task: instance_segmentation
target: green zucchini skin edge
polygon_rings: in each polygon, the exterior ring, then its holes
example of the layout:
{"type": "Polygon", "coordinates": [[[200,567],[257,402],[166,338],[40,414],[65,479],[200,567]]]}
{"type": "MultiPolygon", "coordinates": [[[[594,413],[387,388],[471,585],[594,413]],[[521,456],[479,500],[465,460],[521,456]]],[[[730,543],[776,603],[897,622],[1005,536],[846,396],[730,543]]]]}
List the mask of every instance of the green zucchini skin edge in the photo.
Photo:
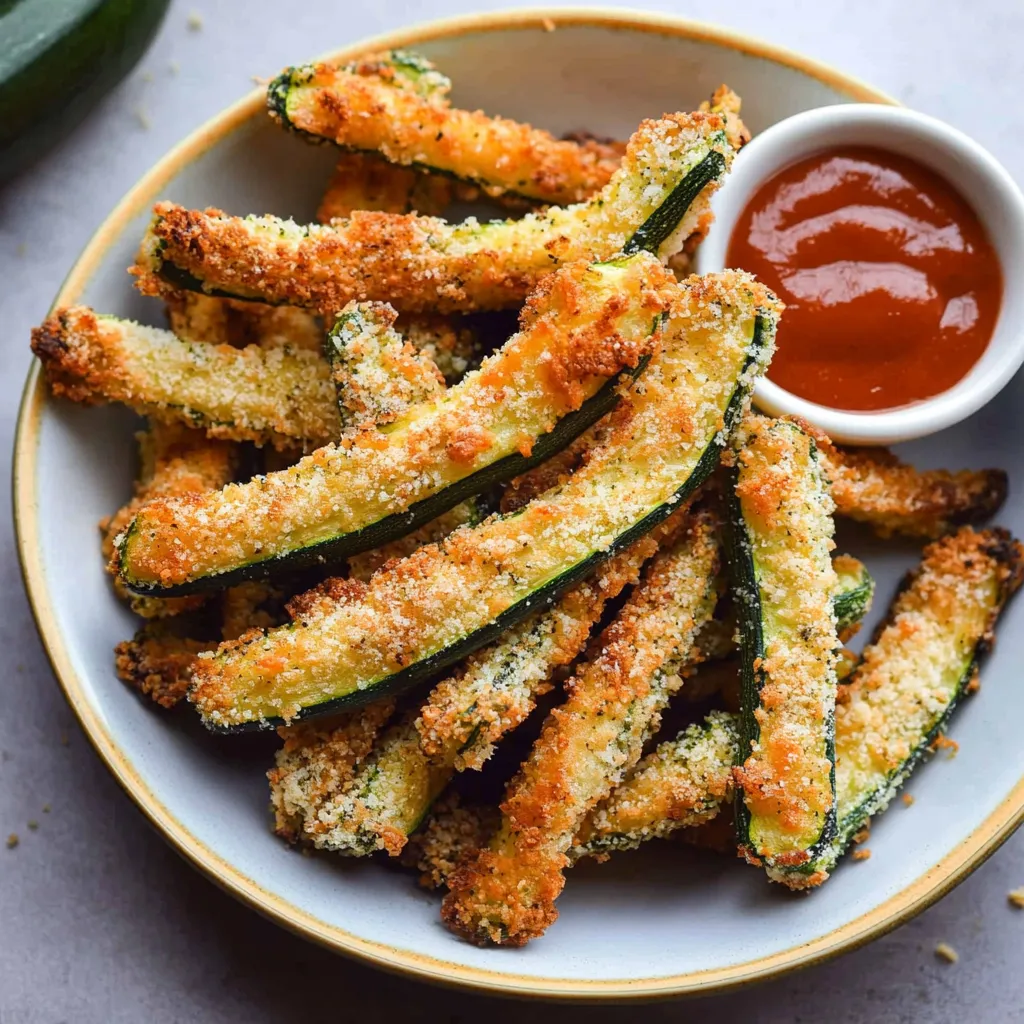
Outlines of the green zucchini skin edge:
{"type": "MultiPolygon", "coordinates": [[[[727,487],[727,506],[726,549],[730,576],[742,585],[734,589],[736,612],[740,637],[741,672],[740,679],[742,701],[745,706],[753,708],[760,705],[760,692],[765,682],[765,672],[756,666],[766,654],[753,552],[744,527],[741,505],[736,492],[738,469],[732,466],[729,473],[730,483],[727,487]],[[748,601],[743,598],[744,590],[752,596],[748,601]]],[[[807,850],[808,860],[799,866],[784,868],[787,874],[812,874],[819,870],[830,856],[838,833],[837,802],[834,796],[817,841],[807,850]]],[[[742,789],[737,787],[734,802],[737,841],[740,847],[744,847],[756,854],[750,839],[751,816],[745,802],[742,789]]],[[[754,715],[741,714],[740,719],[740,750],[738,764],[742,764],[760,734],[754,715]]],[[[833,706],[827,713],[825,722],[826,738],[826,754],[830,762],[830,785],[835,795],[835,714],[833,706]]],[[[816,458],[816,446],[811,439],[811,456],[816,458]]]]}
{"type": "MultiPolygon", "coordinates": [[[[746,408],[752,383],[737,385],[725,411],[724,426],[710,441],[690,476],[668,499],[617,537],[607,549],[594,553],[524,599],[507,609],[487,625],[465,637],[460,641],[361,690],[301,709],[289,722],[356,708],[389,695],[405,692],[499,637],[506,630],[530,614],[554,603],[563,592],[588,576],[610,557],[631,544],[663,521],[701,486],[719,464],[722,452],[746,408]]],[[[758,313],[747,357],[737,379],[743,380],[766,342],[766,318],[758,313]]],[[[230,726],[205,725],[208,730],[220,735],[266,730],[286,723],[280,718],[269,718],[230,726]]]]}
{"type": "Polygon", "coordinates": [[[874,595],[875,585],[873,578],[865,570],[856,586],[848,589],[841,590],[833,599],[833,610],[836,616],[838,632],[841,634],[859,624],[867,613],[874,595]]]}
{"type": "Polygon", "coordinates": [[[636,231],[623,247],[623,255],[630,255],[645,250],[657,255],[659,249],[678,227],[689,208],[705,187],[724,174],[726,165],[724,155],[716,150],[710,150],[679,182],[664,201],[636,231]]]}
{"type": "MultiPolygon", "coordinates": [[[[219,589],[245,581],[263,579],[278,573],[337,562],[349,556],[370,550],[413,531],[466,499],[514,477],[550,458],[618,404],[621,376],[637,379],[649,362],[651,356],[643,356],[635,368],[609,380],[578,409],[564,416],[553,429],[537,439],[529,457],[514,452],[399,512],[389,515],[361,529],[221,573],[169,587],[138,583],[123,575],[122,579],[129,592],[143,596],[171,596],[191,594],[214,588],[219,589]]],[[[134,522],[126,532],[124,544],[129,542],[136,528],[134,522]]]]}

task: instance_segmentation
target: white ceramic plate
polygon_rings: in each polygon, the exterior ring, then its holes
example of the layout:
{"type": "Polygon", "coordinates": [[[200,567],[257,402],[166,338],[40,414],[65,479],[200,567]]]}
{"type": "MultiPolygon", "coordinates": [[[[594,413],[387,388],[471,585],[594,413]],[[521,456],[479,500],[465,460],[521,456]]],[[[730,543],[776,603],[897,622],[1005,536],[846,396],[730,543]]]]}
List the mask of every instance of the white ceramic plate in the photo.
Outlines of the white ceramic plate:
{"type": "MultiPolygon", "coordinates": [[[[453,938],[439,923],[437,899],[418,891],[411,878],[373,863],[299,857],[269,833],[265,779],[273,740],[207,737],[188,715],[167,716],[138,700],[113,676],[111,650],[134,629],[131,615],[115,601],[100,561],[96,523],[130,494],[134,417],[120,409],[85,409],[48,399],[35,369],[27,384],[17,438],[15,500],[20,549],[29,594],[58,678],[96,748],[126,789],[168,839],[220,884],[280,922],[337,950],[425,978],[513,993],[597,999],[704,991],[776,973],[866,941],[924,908],[963,877],[1012,832],[1024,810],[1024,751],[1018,739],[1024,699],[1016,672],[1024,657],[1024,600],[1003,619],[1001,643],[984,670],[982,692],[958,713],[951,732],[963,746],[955,762],[940,756],[912,778],[913,809],[898,804],[873,828],[871,861],[844,864],[824,889],[802,898],[768,885],[760,872],[664,843],[573,870],[560,904],[561,918],[545,937],[523,950],[478,949],[453,938]]],[[[829,69],[748,39],[687,22],[626,13],[555,10],[464,19],[398,33],[345,51],[401,45],[419,47],[452,76],[456,102],[530,121],[558,132],[580,128],[624,138],[642,117],[694,106],[724,80],[744,96],[744,116],[755,131],[802,109],[850,100],[888,102],[886,97],[829,69]]],[[[104,311],[160,323],[160,308],[133,293],[126,271],[155,199],[310,218],[333,159],[329,149],[311,147],[271,126],[255,93],[208,124],[164,158],[120,203],[75,265],[56,302],[82,301],[104,311]]],[[[1008,467],[1015,483],[1024,473],[1019,437],[1022,390],[1019,378],[992,405],[955,429],[909,447],[908,454],[925,465],[1008,467]]],[[[911,545],[880,545],[861,534],[842,532],[839,546],[866,558],[878,581],[880,606],[917,553],[911,545]]],[[[1024,533],[1024,515],[1014,501],[1001,517],[1008,526],[1024,533]]]]}

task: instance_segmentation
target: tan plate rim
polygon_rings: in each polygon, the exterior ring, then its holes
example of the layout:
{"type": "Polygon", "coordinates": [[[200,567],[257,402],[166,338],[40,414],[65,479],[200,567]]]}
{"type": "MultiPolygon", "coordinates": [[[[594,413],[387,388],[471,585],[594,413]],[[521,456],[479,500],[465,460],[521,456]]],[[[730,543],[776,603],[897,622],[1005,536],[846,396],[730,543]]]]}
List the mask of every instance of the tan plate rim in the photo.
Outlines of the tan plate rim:
{"type": "MultiPolygon", "coordinates": [[[[227,891],[285,927],[341,953],[391,971],[432,982],[523,997],[601,1001],[619,1001],[715,991],[771,977],[860,946],[915,916],[949,891],[1001,845],[1024,820],[1024,779],[983,823],[938,864],[879,907],[809,943],[732,967],[641,980],[543,979],[470,967],[369,941],[319,920],[256,884],[192,835],[147,787],[87,699],[57,625],[44,582],[37,519],[37,451],[46,392],[37,361],[30,369],[19,412],[14,447],[12,499],[17,545],[24,582],[40,636],[63,692],[95,749],[122,787],[173,846],[227,891]]],[[[896,103],[891,97],[826,65],[738,33],[687,19],[618,9],[536,8],[444,19],[382,35],[341,49],[330,56],[346,59],[363,52],[399,47],[476,32],[578,24],[625,29],[708,42],[779,63],[808,75],[861,102],[896,103]]],[[[265,103],[259,88],[201,126],[162,158],[122,199],[87,244],[63,284],[51,308],[74,302],[127,222],[150,205],[177,171],[249,118],[259,116],[265,103]]]]}

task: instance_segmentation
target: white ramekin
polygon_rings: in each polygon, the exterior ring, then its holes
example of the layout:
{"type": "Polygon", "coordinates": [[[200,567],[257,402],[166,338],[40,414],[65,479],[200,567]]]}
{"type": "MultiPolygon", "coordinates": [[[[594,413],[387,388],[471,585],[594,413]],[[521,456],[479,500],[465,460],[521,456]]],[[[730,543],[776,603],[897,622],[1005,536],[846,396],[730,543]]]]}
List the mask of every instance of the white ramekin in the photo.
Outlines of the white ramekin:
{"type": "Polygon", "coordinates": [[[983,223],[1003,268],[1003,301],[993,336],[980,360],[963,379],[947,391],[913,405],[890,410],[863,412],[840,411],[798,397],[764,378],[755,391],[755,405],[773,415],[795,414],[822,428],[836,441],[870,445],[887,444],[928,435],[961,421],[987,403],[1009,382],[1024,360],[1024,292],[1018,284],[1024,272],[1024,196],[1004,168],[988,152],[963,133],[934,118],[900,107],[870,104],[849,104],[818,108],[789,117],[756,136],[738,155],[732,171],[713,200],[716,223],[698,250],[696,271],[703,273],[724,269],[728,243],[737,219],[758,187],[775,173],[810,155],[838,146],[871,146],[911,158],[939,173],[963,194],[983,223]]]}

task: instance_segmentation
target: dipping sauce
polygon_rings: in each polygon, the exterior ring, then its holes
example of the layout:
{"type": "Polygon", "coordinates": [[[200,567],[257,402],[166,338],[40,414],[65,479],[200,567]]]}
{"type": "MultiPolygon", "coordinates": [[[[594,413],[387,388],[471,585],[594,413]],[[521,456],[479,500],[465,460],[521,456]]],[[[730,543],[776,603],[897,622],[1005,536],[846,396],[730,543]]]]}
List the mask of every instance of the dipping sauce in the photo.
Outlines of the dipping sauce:
{"type": "Polygon", "coordinates": [[[727,265],[752,272],[787,304],[768,378],[797,396],[841,410],[868,411],[904,406],[944,392],[962,379],[981,356],[991,338],[1001,303],[1002,275],[998,259],[974,211],[952,186],[931,170],[897,154],[864,147],[829,150],[787,168],[761,186],[739,218],[728,247],[727,265]]]}

